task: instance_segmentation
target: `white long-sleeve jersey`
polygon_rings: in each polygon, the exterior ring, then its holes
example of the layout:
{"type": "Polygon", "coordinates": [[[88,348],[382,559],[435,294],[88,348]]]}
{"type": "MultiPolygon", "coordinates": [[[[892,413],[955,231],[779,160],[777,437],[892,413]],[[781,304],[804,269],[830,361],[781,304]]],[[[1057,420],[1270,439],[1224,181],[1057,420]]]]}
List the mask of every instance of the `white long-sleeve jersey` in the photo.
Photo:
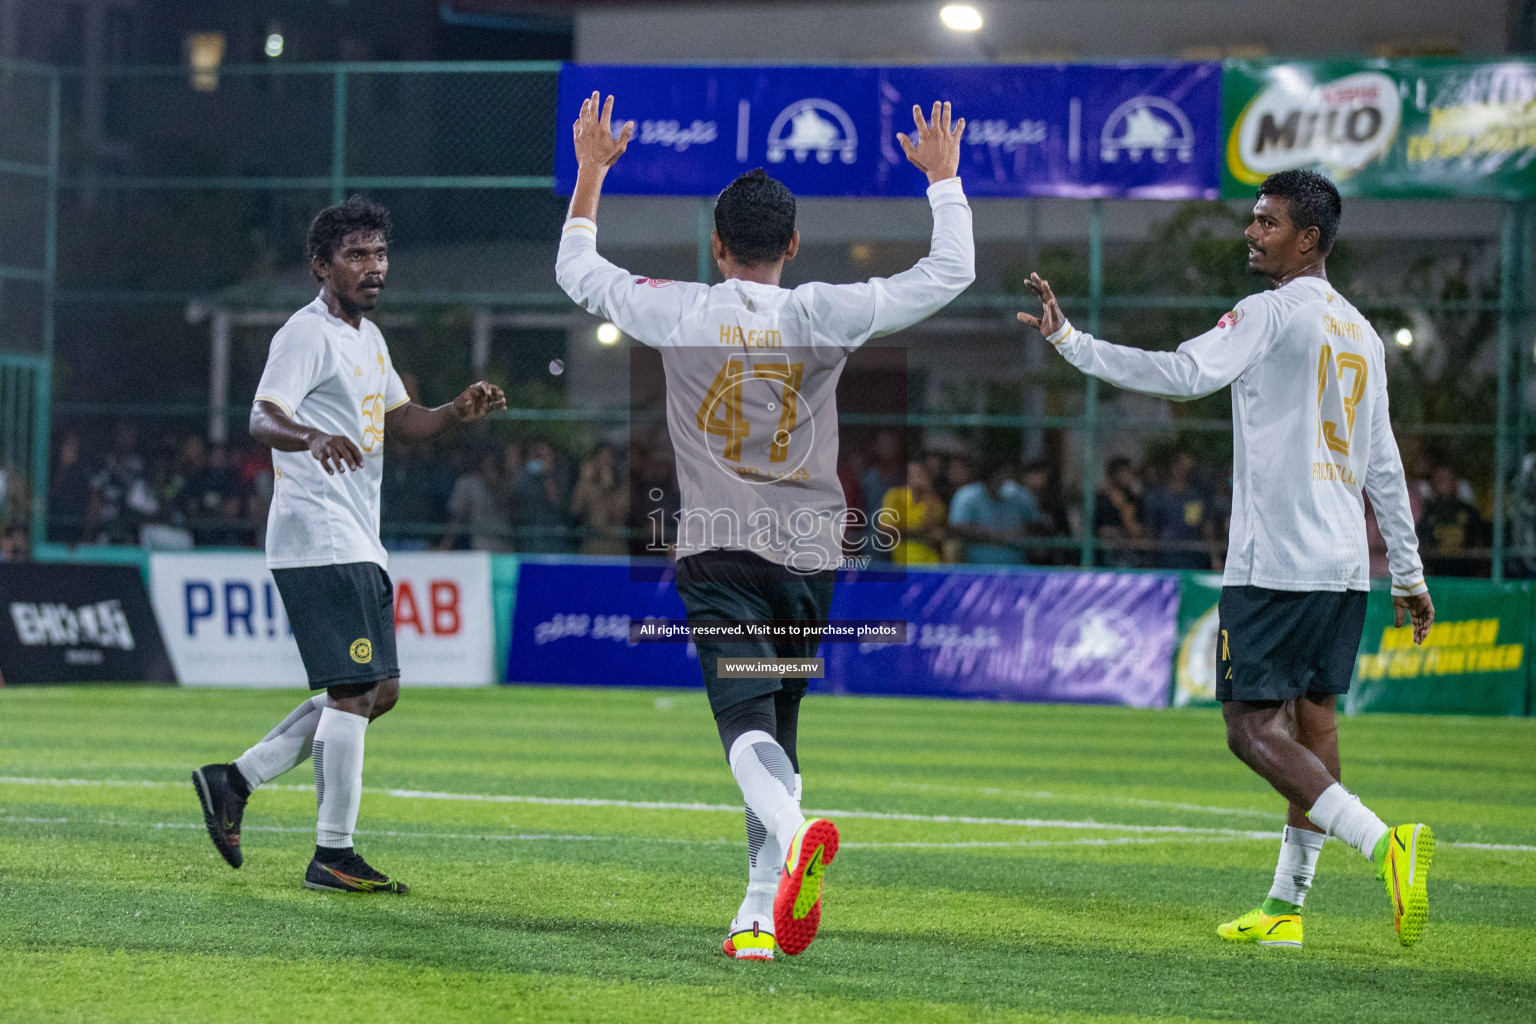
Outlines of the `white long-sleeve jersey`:
{"type": "Polygon", "coordinates": [[[1109,344],[1066,325],[1048,339],[1078,369],[1123,388],[1173,400],[1195,400],[1231,384],[1234,440],[1233,500],[1224,586],[1250,585],[1284,591],[1369,590],[1369,559],[1362,495],[1369,494],[1387,548],[1394,596],[1426,591],[1402,463],[1389,420],[1383,344],[1367,320],[1324,279],[1302,276],[1277,289],[1245,298],[1211,330],[1169,352],[1156,352],[1109,344]]]}
{"type": "Polygon", "coordinates": [[[841,560],[847,510],[836,469],[839,445],[836,388],[846,358],[869,339],[893,333],[929,317],[959,295],[975,278],[971,212],[958,177],[932,184],[927,191],[934,219],[930,254],[903,273],[856,284],[809,283],[792,289],[732,279],[715,285],[637,278],[598,255],[594,222],[574,217],[564,225],[555,272],[561,288],[584,309],[609,319],[629,336],[660,350],[667,383],[667,416],[682,501],[675,552],[681,557],[716,548],[748,550],[774,562],[807,572],[835,568],[841,560]]]}

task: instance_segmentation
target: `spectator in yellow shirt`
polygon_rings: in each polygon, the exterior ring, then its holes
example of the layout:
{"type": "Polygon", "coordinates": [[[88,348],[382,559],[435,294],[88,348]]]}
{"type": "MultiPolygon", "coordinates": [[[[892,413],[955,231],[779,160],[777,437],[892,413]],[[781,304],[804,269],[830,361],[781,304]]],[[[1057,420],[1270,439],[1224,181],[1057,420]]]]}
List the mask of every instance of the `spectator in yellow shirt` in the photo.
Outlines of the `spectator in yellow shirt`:
{"type": "Polygon", "coordinates": [[[935,563],[940,562],[939,551],[943,542],[947,511],[936,491],[930,475],[923,463],[914,461],[907,465],[907,486],[890,488],[884,495],[881,519],[887,532],[894,533],[900,538],[891,553],[892,562],[899,564],[935,563]]]}

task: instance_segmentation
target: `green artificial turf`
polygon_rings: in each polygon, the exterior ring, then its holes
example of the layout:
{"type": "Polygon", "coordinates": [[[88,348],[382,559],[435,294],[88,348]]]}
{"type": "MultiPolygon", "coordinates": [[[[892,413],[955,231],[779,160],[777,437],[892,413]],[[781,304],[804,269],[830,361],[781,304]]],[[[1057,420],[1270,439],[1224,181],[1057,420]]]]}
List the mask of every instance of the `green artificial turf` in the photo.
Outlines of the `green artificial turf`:
{"type": "Polygon", "coordinates": [[[833,813],[845,843],[828,874],[822,934],[803,956],[734,963],[719,948],[746,881],[742,812],[700,692],[518,688],[407,692],[398,709],[370,728],[358,849],[379,867],[411,884],[407,898],[316,893],[299,885],[313,844],[314,804],[307,765],[256,793],[245,818],[246,867],[231,871],[208,843],[187,775],[202,762],[231,759],[289,711],[302,693],[145,688],[13,688],[0,691],[0,1021],[345,1021],[828,1021],[1533,1021],[1536,1012],[1536,720],[1377,716],[1342,721],[1345,781],[1388,821],[1429,820],[1439,836],[1425,941],[1411,950],[1398,947],[1385,895],[1364,858],[1330,841],[1306,910],[1304,951],[1230,947],[1215,938],[1214,925],[1258,904],[1270,885],[1283,810],[1278,798],[1227,753],[1217,713],[815,697],[804,708],[800,746],[807,809],[833,813]]]}

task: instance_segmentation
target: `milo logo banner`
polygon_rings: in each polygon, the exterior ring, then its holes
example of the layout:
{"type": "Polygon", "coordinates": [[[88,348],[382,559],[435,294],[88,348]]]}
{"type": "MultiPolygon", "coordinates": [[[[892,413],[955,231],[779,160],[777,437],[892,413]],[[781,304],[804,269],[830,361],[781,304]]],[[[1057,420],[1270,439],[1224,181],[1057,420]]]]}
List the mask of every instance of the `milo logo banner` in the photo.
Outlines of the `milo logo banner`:
{"type": "Polygon", "coordinates": [[[1442,59],[1413,60],[1338,60],[1303,62],[1228,61],[1223,72],[1224,145],[1221,172],[1222,196],[1248,198],[1268,173],[1299,167],[1317,169],[1332,178],[1344,194],[1368,197],[1436,197],[1472,195],[1518,198],[1536,193],[1536,62],[1503,59],[1474,62],[1442,59]]]}

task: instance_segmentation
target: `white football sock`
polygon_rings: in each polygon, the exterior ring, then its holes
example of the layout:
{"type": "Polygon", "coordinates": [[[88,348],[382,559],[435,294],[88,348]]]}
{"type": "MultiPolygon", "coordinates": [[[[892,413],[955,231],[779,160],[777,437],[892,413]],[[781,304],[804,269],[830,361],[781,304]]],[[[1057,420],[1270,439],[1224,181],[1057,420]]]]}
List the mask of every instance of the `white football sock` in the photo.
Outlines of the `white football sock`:
{"type": "Polygon", "coordinates": [[[1287,826],[1283,830],[1281,847],[1273,883],[1267,896],[1302,907],[1313,880],[1317,861],[1326,837],[1321,833],[1287,826]]]}
{"type": "Polygon", "coordinates": [[[302,703],[260,741],[235,760],[235,764],[251,790],[289,770],[308,758],[320,716],[326,705],[327,695],[323,692],[302,703]]]}
{"type": "Polygon", "coordinates": [[[1329,834],[1341,839],[1361,852],[1366,858],[1371,858],[1376,844],[1389,828],[1353,794],[1338,783],[1334,783],[1320,795],[1308,813],[1308,818],[1329,834]]]}
{"type": "MultiPolygon", "coordinates": [[[[749,806],[746,811],[749,860],[749,878],[746,895],[736,914],[736,921],[743,927],[754,918],[772,921],[773,905],[783,868],[784,854],[776,836],[770,834],[749,806]]],[[[794,776],[794,796],[797,802],[801,799],[801,777],[797,772],[794,776]]]]}
{"type": "Polygon", "coordinates": [[[787,849],[804,820],[794,793],[795,785],[793,768],[783,748],[765,731],[753,730],[740,735],[732,745],[729,760],[732,772],[742,790],[746,804],[765,828],[766,835],[776,838],[781,850],[787,849]]]}
{"type": "Polygon", "coordinates": [[[361,794],[365,731],[368,718],[327,706],[321,713],[313,742],[313,754],[318,806],[317,846],[350,849],[358,815],[361,794]]]}

